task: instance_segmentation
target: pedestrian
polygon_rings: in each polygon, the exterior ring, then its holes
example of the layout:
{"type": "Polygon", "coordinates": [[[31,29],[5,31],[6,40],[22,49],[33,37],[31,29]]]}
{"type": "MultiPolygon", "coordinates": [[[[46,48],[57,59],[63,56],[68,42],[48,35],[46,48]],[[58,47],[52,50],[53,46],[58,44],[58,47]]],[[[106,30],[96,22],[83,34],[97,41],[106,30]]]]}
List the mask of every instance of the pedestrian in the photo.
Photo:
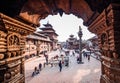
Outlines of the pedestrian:
{"type": "Polygon", "coordinates": [[[65,58],[65,66],[67,66],[68,68],[69,64],[69,57],[67,55],[65,58]]]}
{"type": "Polygon", "coordinates": [[[59,64],[59,69],[61,73],[62,70],[62,63],[60,59],[59,64]]]}
{"type": "Polygon", "coordinates": [[[75,55],[74,51],[73,50],[72,53],[74,57],[75,55]]]}
{"type": "Polygon", "coordinates": [[[88,55],[88,61],[90,61],[90,55],[88,55]]]}
{"type": "Polygon", "coordinates": [[[64,56],[65,55],[61,54],[61,63],[64,64],[64,56]]]}
{"type": "Polygon", "coordinates": [[[88,52],[85,52],[85,55],[87,59],[88,57],[88,52]]]}
{"type": "Polygon", "coordinates": [[[79,63],[79,56],[77,56],[77,63],[79,63]]]}
{"type": "Polygon", "coordinates": [[[42,69],[42,65],[43,64],[39,63],[39,71],[43,70],[42,69]]]}
{"type": "Polygon", "coordinates": [[[86,55],[85,51],[84,50],[83,53],[82,51],[84,58],[86,55]]]}
{"type": "Polygon", "coordinates": [[[46,60],[46,64],[48,65],[48,56],[45,52],[44,56],[46,60]]]}

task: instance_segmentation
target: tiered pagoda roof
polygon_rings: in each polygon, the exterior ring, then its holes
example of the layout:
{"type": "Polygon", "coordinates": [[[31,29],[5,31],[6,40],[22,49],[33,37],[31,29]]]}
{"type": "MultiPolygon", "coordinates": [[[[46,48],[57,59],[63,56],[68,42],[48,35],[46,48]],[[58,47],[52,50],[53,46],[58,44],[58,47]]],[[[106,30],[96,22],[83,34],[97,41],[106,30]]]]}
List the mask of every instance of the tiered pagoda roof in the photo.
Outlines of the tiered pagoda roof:
{"type": "Polygon", "coordinates": [[[47,24],[43,24],[45,27],[40,28],[42,31],[38,33],[45,34],[46,33],[51,34],[55,34],[57,37],[58,35],[53,28],[54,27],[50,24],[49,23],[48,21],[47,24]]]}

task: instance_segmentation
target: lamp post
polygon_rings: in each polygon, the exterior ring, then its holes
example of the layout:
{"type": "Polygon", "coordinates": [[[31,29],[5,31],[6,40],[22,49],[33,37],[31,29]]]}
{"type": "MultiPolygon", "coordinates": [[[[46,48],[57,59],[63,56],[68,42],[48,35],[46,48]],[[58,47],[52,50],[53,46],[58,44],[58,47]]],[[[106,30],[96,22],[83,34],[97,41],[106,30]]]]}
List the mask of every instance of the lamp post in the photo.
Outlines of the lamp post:
{"type": "Polygon", "coordinates": [[[79,30],[78,34],[79,38],[79,64],[83,64],[82,59],[82,52],[81,54],[82,48],[82,39],[81,38],[83,34],[82,35],[82,31],[81,26],[79,26],[79,30]]]}

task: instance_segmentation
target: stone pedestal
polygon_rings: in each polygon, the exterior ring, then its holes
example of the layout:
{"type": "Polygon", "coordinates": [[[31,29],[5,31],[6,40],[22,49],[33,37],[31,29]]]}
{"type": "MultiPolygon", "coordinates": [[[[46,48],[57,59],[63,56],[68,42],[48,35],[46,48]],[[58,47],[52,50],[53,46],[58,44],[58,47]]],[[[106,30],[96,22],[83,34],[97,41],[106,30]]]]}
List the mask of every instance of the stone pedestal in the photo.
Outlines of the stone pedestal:
{"type": "Polygon", "coordinates": [[[24,69],[24,56],[21,55],[24,53],[25,40],[25,36],[33,32],[34,30],[35,32],[35,28],[32,27],[16,20],[9,17],[5,15],[0,13],[0,83],[23,83],[25,82],[24,69]]]}
{"type": "Polygon", "coordinates": [[[119,17],[120,13],[120,5],[116,4],[111,4],[96,18],[89,26],[89,30],[94,33],[98,35],[99,46],[101,51],[102,57],[101,55],[102,62],[101,60],[102,66],[102,73],[100,81],[102,83],[119,83],[120,81],[120,51],[119,53],[120,49],[120,15],[119,17]]]}

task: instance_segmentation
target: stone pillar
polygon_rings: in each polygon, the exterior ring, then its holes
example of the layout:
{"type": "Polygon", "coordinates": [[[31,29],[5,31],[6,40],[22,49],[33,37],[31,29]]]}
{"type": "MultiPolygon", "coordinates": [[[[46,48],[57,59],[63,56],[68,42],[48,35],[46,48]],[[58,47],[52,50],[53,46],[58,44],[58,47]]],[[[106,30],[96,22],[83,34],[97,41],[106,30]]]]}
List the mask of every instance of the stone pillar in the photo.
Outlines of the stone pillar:
{"type": "Polygon", "coordinates": [[[98,38],[99,45],[101,52],[102,56],[101,57],[101,67],[102,73],[100,81],[100,83],[119,83],[120,81],[120,51],[119,53],[120,49],[120,5],[118,4],[111,4],[94,20],[89,26],[89,30],[94,33],[97,34],[98,38]]]}
{"type": "Polygon", "coordinates": [[[24,56],[21,55],[24,53],[23,49],[24,51],[25,41],[25,36],[33,32],[34,30],[35,32],[35,28],[32,27],[16,20],[9,17],[5,15],[0,13],[0,83],[23,83],[25,82],[24,67],[24,56]]]}

